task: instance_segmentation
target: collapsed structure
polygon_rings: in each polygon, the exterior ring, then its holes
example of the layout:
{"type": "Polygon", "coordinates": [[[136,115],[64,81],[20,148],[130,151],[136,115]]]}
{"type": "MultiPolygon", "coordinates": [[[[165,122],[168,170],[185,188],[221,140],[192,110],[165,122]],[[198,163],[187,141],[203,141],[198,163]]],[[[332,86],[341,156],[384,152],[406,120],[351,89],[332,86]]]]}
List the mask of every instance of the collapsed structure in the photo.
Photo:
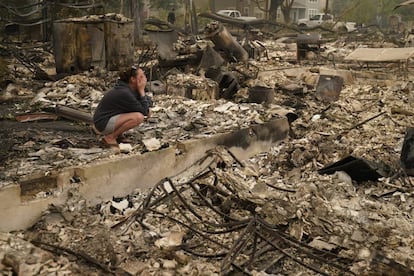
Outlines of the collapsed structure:
{"type": "MultiPolygon", "coordinates": [[[[52,271],[84,274],[102,271],[106,273],[131,275],[164,273],[191,274],[226,274],[237,272],[248,274],[304,273],[330,275],[409,275],[414,271],[412,193],[411,172],[412,142],[411,119],[412,97],[411,48],[402,49],[382,42],[361,41],[376,50],[371,58],[340,39],[322,40],[320,35],[251,39],[245,34],[242,40],[236,39],[221,22],[207,24],[203,37],[184,36],[171,29],[147,31],[155,45],[139,48],[138,62],[151,78],[147,89],[153,93],[155,105],[152,116],[143,126],[130,133],[137,144],[119,156],[97,147],[94,135],[89,130],[89,115],[102,95],[116,78],[116,74],[99,68],[43,83],[40,89],[22,88],[22,84],[9,85],[2,96],[5,103],[26,95],[42,113],[14,114],[21,130],[8,120],[3,120],[7,128],[14,129],[12,137],[3,136],[4,144],[12,153],[5,160],[2,186],[5,220],[16,225],[17,234],[5,232],[0,239],[2,270],[23,274],[44,274],[52,271]],[[20,228],[10,214],[28,210],[36,206],[37,217],[25,218],[31,227],[20,228]],[[387,53],[378,61],[378,48],[387,53]],[[60,124],[62,118],[70,120],[60,124]]],[[[355,33],[353,39],[362,39],[355,33]]]]}

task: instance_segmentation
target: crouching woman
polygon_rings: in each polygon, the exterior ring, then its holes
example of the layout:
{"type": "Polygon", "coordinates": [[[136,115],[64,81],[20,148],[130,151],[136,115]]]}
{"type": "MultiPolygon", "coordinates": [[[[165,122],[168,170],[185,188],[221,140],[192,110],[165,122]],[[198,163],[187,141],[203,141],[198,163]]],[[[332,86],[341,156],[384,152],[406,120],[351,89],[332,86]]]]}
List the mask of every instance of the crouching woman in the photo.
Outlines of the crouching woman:
{"type": "Polygon", "coordinates": [[[118,143],[129,142],[123,134],[127,131],[138,126],[144,121],[145,117],[149,115],[152,104],[152,100],[145,92],[145,87],[147,83],[147,79],[143,70],[135,66],[120,71],[119,78],[114,87],[105,94],[99,103],[93,115],[94,131],[104,135],[101,141],[105,147],[118,147],[118,143]]]}

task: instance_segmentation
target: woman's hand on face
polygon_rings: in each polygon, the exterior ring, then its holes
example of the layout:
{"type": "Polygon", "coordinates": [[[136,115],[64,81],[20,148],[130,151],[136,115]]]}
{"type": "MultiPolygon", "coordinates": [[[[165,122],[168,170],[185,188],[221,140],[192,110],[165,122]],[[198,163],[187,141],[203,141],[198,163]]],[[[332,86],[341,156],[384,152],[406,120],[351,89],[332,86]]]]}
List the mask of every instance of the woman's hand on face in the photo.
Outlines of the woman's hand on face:
{"type": "Polygon", "coordinates": [[[139,69],[137,73],[137,85],[138,91],[142,97],[143,96],[145,95],[145,88],[147,83],[147,79],[144,72],[140,69],[139,69]]]}

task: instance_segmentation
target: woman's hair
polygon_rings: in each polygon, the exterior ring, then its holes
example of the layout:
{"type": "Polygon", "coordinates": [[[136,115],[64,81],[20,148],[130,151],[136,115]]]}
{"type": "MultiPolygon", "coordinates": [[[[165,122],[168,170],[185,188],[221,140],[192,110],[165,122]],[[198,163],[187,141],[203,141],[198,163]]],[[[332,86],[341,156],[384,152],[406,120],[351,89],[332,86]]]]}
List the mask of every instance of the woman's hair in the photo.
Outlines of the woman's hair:
{"type": "Polygon", "coordinates": [[[120,80],[124,81],[124,82],[128,83],[130,78],[137,75],[137,72],[139,68],[137,66],[133,65],[133,66],[128,67],[121,70],[120,69],[119,76],[120,80]]]}

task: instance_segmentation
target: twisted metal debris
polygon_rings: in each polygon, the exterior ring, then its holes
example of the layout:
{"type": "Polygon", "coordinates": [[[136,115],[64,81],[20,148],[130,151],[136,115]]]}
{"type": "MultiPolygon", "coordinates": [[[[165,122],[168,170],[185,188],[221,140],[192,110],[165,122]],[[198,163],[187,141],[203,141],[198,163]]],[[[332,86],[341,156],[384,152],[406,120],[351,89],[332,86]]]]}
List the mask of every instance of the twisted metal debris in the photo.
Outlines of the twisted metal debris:
{"type": "MultiPolygon", "coordinates": [[[[309,241],[316,237],[306,236],[299,240],[288,233],[288,226],[299,219],[295,216],[287,219],[285,223],[270,223],[260,211],[265,202],[265,199],[256,196],[248,190],[248,185],[242,181],[247,178],[239,169],[245,166],[228,149],[219,147],[209,151],[205,156],[182,173],[176,176],[162,180],[153,188],[137,211],[127,218],[132,222],[138,221],[142,227],[148,231],[154,231],[154,227],[148,222],[156,220],[162,225],[167,225],[171,229],[177,226],[183,230],[182,240],[170,248],[167,244],[163,244],[166,250],[183,250],[196,257],[221,260],[221,272],[226,275],[236,272],[251,275],[255,271],[261,271],[274,274],[283,273],[283,264],[295,263],[317,274],[324,275],[357,275],[349,269],[356,260],[339,254],[342,248],[329,250],[322,249],[309,245],[309,241]],[[237,174],[242,177],[237,178],[237,174]]],[[[408,268],[389,259],[378,252],[371,259],[371,267],[375,267],[374,273],[390,273],[395,274],[413,273],[408,268]]],[[[163,233],[157,233],[155,238],[161,238],[163,233]]],[[[292,193],[292,190],[285,190],[286,193],[292,193]]]]}
{"type": "Polygon", "coordinates": [[[206,156],[193,165],[186,173],[192,172],[191,176],[180,175],[160,181],[152,190],[144,201],[141,207],[131,218],[135,218],[145,229],[150,230],[151,226],[146,224],[148,217],[157,217],[162,220],[167,220],[186,229],[180,248],[193,255],[199,257],[220,259],[222,263],[221,268],[222,273],[226,274],[237,271],[250,275],[252,271],[264,271],[268,273],[278,273],[278,264],[290,260],[295,262],[321,275],[354,275],[349,269],[352,260],[337,255],[336,253],[311,247],[304,241],[297,240],[286,233],[286,224],[275,225],[268,222],[257,211],[262,203],[260,199],[243,195],[242,187],[243,183],[232,182],[227,172],[243,165],[227,148],[217,148],[208,152],[206,156]]]}

